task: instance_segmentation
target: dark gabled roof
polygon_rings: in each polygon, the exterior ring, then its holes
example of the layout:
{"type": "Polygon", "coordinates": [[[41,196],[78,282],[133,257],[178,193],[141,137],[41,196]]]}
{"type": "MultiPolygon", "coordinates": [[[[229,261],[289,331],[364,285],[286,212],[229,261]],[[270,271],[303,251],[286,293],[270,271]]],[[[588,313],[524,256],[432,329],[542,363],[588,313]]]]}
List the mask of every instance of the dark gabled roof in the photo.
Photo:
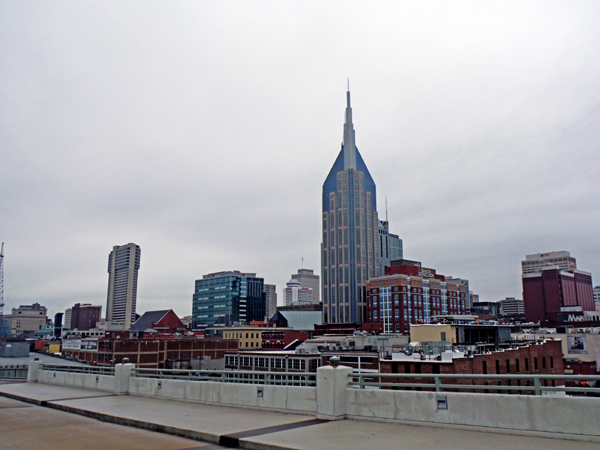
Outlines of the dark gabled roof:
{"type": "Polygon", "coordinates": [[[152,328],[152,323],[158,323],[170,310],[159,310],[157,311],[150,311],[146,312],[131,326],[130,331],[142,331],[147,330],[152,328]]]}

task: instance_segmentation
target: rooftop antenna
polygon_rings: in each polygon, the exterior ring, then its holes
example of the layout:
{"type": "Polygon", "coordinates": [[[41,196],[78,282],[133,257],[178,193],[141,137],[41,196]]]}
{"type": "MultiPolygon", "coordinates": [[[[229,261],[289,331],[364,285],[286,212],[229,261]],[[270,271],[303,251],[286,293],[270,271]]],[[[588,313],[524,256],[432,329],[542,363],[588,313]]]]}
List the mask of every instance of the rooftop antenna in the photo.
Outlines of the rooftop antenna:
{"type": "Polygon", "coordinates": [[[386,222],[388,222],[388,214],[387,199],[387,195],[385,195],[385,206],[386,218],[386,222]]]}

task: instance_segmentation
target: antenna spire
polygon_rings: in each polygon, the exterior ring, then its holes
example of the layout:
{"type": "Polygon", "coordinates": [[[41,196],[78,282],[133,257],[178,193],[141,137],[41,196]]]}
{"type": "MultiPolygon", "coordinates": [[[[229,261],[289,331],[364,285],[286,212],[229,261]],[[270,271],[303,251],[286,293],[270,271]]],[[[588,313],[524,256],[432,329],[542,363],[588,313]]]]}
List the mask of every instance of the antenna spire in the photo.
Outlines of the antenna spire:
{"type": "Polygon", "coordinates": [[[387,193],[385,196],[385,208],[386,218],[386,222],[388,222],[388,214],[387,197],[387,193]]]}
{"type": "Polygon", "coordinates": [[[347,97],[347,105],[345,113],[345,118],[343,139],[344,155],[344,170],[356,169],[356,157],[355,132],[352,121],[352,112],[349,85],[349,78],[347,81],[348,86],[347,97]]]}

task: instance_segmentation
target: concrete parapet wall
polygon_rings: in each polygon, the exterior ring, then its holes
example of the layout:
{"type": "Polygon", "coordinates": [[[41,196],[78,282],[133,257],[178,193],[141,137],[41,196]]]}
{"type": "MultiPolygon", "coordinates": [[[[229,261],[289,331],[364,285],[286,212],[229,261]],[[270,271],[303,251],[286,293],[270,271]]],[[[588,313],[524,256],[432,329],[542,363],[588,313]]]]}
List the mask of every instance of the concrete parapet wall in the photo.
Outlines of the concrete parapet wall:
{"type": "Polygon", "coordinates": [[[115,376],[95,374],[74,373],[55,371],[40,370],[38,373],[38,382],[48,384],[52,384],[76,387],[106,391],[114,391],[115,376]]]}
{"type": "Polygon", "coordinates": [[[316,387],[305,387],[245,384],[161,379],[131,377],[129,381],[129,394],[216,404],[302,413],[316,413],[317,409],[316,387]],[[259,389],[262,389],[262,397],[259,397],[259,389]]]}
{"type": "Polygon", "coordinates": [[[361,390],[349,388],[346,391],[346,417],[356,419],[394,420],[416,422],[427,424],[442,424],[506,430],[591,436],[600,436],[597,420],[600,415],[600,403],[599,399],[574,397],[455,393],[445,393],[381,390],[361,390]],[[447,409],[438,409],[438,398],[447,400],[447,409]]]}
{"type": "Polygon", "coordinates": [[[249,384],[136,377],[132,376],[133,364],[116,365],[115,376],[46,370],[39,370],[39,364],[30,364],[27,381],[84,388],[126,394],[230,406],[236,406],[295,413],[316,414],[319,419],[336,420],[345,418],[416,423],[427,425],[467,427],[512,433],[544,433],[550,435],[600,439],[600,428],[596,422],[600,414],[600,399],[596,398],[555,395],[546,396],[469,393],[441,393],[403,390],[355,389],[347,386],[351,369],[343,366],[318,368],[317,387],[305,387],[249,384]]]}

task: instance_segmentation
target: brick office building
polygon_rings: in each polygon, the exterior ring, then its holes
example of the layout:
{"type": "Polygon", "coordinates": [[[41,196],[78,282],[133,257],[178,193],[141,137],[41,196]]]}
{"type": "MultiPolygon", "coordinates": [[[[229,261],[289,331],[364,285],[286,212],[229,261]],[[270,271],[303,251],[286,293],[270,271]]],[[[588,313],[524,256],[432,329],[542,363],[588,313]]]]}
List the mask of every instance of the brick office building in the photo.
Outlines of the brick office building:
{"type": "Polygon", "coordinates": [[[595,306],[593,295],[592,279],[590,273],[574,269],[570,271],[562,270],[556,266],[547,266],[534,273],[527,273],[522,275],[523,296],[526,320],[532,322],[552,320],[558,313],[572,311],[572,312],[595,311],[595,306]]]}
{"type": "Polygon", "coordinates": [[[69,328],[72,330],[86,331],[96,327],[101,318],[101,313],[102,307],[97,305],[85,304],[76,303],[70,310],[70,324],[69,328]]]}
{"type": "MultiPolygon", "coordinates": [[[[410,355],[394,353],[391,360],[380,359],[380,369],[381,373],[442,374],[510,374],[523,375],[530,374],[539,375],[564,374],[564,368],[561,340],[549,340],[520,347],[451,359],[439,358],[441,360],[423,360],[421,355],[416,354],[410,355]]],[[[453,379],[442,380],[442,384],[466,384],[487,385],[491,387],[484,392],[498,393],[507,392],[506,390],[494,390],[492,386],[533,386],[532,380],[474,380],[453,379]]],[[[409,383],[420,382],[433,384],[433,380],[427,379],[416,381],[411,378],[403,378],[399,376],[394,382],[409,383]]],[[[542,380],[542,386],[563,386],[564,382],[558,380],[554,381],[542,380]]],[[[530,394],[534,391],[522,391],[523,394],[530,394]]],[[[482,392],[469,389],[464,392],[482,392]]],[[[418,389],[419,390],[435,390],[432,388],[418,389]]],[[[409,390],[413,388],[402,388],[409,390]]],[[[507,391],[515,393],[518,391],[507,391]]]]}
{"type": "Polygon", "coordinates": [[[225,352],[238,351],[238,341],[234,339],[182,337],[163,336],[163,338],[141,339],[126,339],[112,338],[80,340],[69,340],[63,342],[63,355],[70,358],[75,358],[79,360],[100,366],[112,366],[116,363],[121,363],[124,358],[129,358],[130,362],[141,368],[166,368],[176,362],[180,368],[191,368],[191,360],[200,359],[207,357],[214,359],[224,358],[225,352]],[[79,349],[76,342],[80,341],[79,349]]]}
{"type": "Polygon", "coordinates": [[[385,268],[385,276],[371,278],[367,285],[367,314],[369,323],[380,324],[383,333],[408,333],[409,324],[425,324],[435,321],[435,316],[454,315],[463,315],[467,314],[466,287],[460,283],[447,281],[443,275],[436,274],[435,269],[423,268],[419,262],[404,260],[392,262],[392,266],[385,268]]]}
{"type": "Polygon", "coordinates": [[[276,328],[271,328],[267,331],[262,331],[262,350],[282,350],[292,344],[292,347],[303,342],[312,336],[309,332],[289,330],[284,330],[276,328]]]}

